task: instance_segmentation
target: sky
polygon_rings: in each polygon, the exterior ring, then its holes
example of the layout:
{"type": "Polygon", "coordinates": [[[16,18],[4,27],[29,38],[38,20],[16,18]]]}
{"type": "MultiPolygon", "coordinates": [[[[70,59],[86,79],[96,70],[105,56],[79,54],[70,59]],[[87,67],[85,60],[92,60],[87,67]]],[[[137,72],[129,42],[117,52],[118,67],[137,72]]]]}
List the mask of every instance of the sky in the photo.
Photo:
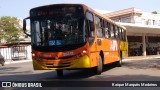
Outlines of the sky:
{"type": "Polygon", "coordinates": [[[160,0],[0,0],[0,17],[3,16],[12,16],[20,18],[24,18],[29,16],[29,10],[32,8],[39,6],[51,4],[64,3],[81,3],[86,5],[94,9],[103,10],[111,11],[115,11],[129,8],[134,7],[140,9],[145,12],[149,12],[156,11],[160,13],[160,0]]]}

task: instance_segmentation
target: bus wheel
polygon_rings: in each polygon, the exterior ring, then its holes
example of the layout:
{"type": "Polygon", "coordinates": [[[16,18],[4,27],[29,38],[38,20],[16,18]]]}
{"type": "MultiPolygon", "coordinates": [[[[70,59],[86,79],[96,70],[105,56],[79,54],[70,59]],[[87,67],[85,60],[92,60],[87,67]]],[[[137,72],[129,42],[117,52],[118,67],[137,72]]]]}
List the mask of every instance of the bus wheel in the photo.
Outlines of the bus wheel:
{"type": "Polygon", "coordinates": [[[2,66],[4,66],[5,65],[3,61],[2,66]]]}
{"type": "Polygon", "coordinates": [[[97,69],[97,73],[96,71],[97,75],[100,75],[102,73],[103,69],[102,57],[100,55],[99,57],[97,69]]]}
{"type": "Polygon", "coordinates": [[[57,76],[60,77],[58,78],[63,77],[63,70],[56,70],[57,74],[57,76]]]}
{"type": "Polygon", "coordinates": [[[122,65],[122,53],[120,53],[120,60],[116,63],[118,67],[121,67],[122,65]]]}

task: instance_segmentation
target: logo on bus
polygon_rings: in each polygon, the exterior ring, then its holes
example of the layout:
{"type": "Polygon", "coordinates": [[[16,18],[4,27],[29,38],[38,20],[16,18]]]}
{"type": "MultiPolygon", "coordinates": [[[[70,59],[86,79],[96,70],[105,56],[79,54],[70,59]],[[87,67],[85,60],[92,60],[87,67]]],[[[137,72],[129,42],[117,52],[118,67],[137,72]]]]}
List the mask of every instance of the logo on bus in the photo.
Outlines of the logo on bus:
{"type": "Polygon", "coordinates": [[[110,44],[110,50],[115,51],[119,50],[118,49],[118,44],[116,40],[112,40],[110,44]]]}
{"type": "Polygon", "coordinates": [[[64,58],[66,56],[70,56],[75,54],[72,52],[66,52],[64,53],[63,54],[64,58]]]}

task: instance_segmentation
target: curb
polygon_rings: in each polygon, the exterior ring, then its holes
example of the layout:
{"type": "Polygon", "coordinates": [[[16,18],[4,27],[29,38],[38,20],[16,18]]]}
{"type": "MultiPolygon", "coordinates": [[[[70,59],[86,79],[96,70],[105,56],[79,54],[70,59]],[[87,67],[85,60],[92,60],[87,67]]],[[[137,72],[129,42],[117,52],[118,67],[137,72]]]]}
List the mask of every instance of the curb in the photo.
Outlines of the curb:
{"type": "Polygon", "coordinates": [[[140,57],[135,57],[137,56],[133,57],[125,58],[122,60],[126,61],[135,60],[139,60],[152,59],[156,59],[160,58],[160,56],[152,56],[140,57]]]}
{"type": "Polygon", "coordinates": [[[11,64],[22,63],[27,62],[31,62],[33,60],[22,60],[18,61],[11,61],[5,62],[6,66],[7,64],[11,64]]]}

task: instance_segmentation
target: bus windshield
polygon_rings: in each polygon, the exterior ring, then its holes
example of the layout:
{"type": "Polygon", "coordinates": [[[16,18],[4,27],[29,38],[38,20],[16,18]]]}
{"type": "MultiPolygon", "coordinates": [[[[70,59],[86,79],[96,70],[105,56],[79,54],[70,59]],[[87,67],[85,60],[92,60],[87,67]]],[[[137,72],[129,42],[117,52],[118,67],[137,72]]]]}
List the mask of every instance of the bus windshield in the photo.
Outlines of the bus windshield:
{"type": "Polygon", "coordinates": [[[32,43],[34,46],[59,46],[81,44],[85,42],[86,42],[85,36],[84,25],[84,18],[82,14],[81,15],[77,15],[73,13],[63,13],[63,15],[58,14],[60,15],[59,16],[55,15],[49,16],[44,16],[37,18],[31,19],[31,23],[32,43]]]}

